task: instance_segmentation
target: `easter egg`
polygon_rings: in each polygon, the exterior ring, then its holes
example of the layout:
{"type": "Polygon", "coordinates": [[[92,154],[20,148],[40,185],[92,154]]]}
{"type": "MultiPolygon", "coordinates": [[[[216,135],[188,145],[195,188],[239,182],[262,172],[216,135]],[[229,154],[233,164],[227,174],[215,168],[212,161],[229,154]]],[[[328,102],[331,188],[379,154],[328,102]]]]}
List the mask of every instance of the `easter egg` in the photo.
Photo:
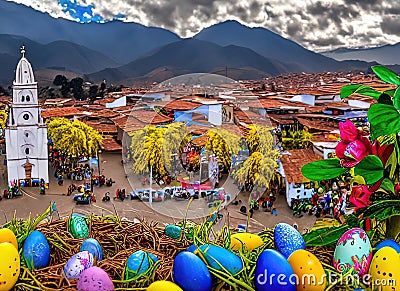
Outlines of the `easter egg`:
{"type": "Polygon", "coordinates": [[[82,251],[74,255],[69,259],[64,267],[64,272],[67,278],[70,279],[78,279],[83,271],[93,266],[94,259],[92,254],[90,252],[86,251],[82,251]]]}
{"type": "Polygon", "coordinates": [[[369,272],[371,279],[370,281],[373,286],[373,290],[389,291],[395,290],[399,290],[400,282],[400,262],[399,253],[394,249],[390,247],[383,247],[377,251],[373,257],[372,261],[370,265],[369,272]]]}
{"type": "Polygon", "coordinates": [[[189,252],[185,251],[181,252],[175,257],[172,272],[173,281],[181,288],[186,291],[210,291],[212,287],[212,279],[207,267],[203,261],[199,257],[194,254],[189,252]]]}
{"type": "Polygon", "coordinates": [[[289,255],[288,261],[297,277],[299,278],[297,286],[297,291],[303,290],[318,291],[324,291],[326,284],[326,279],[325,272],[321,263],[316,256],[308,251],[304,250],[298,250],[289,255]]]}
{"type": "Polygon", "coordinates": [[[18,243],[15,235],[14,232],[7,228],[1,228],[0,231],[0,243],[6,242],[10,243],[15,246],[15,247],[18,251],[18,243]]]}
{"type": "Polygon", "coordinates": [[[156,281],[151,284],[146,290],[147,291],[184,291],[179,286],[174,283],[169,281],[165,281],[161,280],[162,281],[156,281]]]}
{"type": "Polygon", "coordinates": [[[48,266],[50,259],[50,247],[48,242],[45,236],[38,230],[34,230],[26,239],[23,245],[23,255],[25,259],[28,263],[30,267],[33,267],[33,269],[38,269],[43,268],[48,266]]]}
{"type": "Polygon", "coordinates": [[[146,272],[150,267],[150,263],[153,263],[158,260],[158,258],[152,254],[141,250],[139,250],[130,255],[128,258],[126,266],[126,271],[125,275],[126,279],[131,279],[136,278],[140,275],[146,272]]]}
{"type": "Polygon", "coordinates": [[[81,246],[79,251],[88,251],[92,254],[95,259],[99,260],[99,261],[103,259],[102,256],[102,248],[98,241],[95,239],[91,238],[84,240],[81,246]]]}
{"type": "Polygon", "coordinates": [[[170,224],[165,227],[164,232],[166,235],[174,239],[179,239],[181,234],[181,227],[180,227],[176,225],[170,224]]]}
{"type": "Polygon", "coordinates": [[[282,290],[289,291],[296,291],[296,280],[293,269],[289,263],[286,259],[281,253],[276,250],[272,249],[267,249],[262,252],[259,256],[256,265],[255,274],[256,286],[257,291],[278,291],[282,290]]]}
{"type": "Polygon", "coordinates": [[[102,269],[98,267],[94,266],[84,270],[79,277],[77,285],[77,291],[114,291],[114,286],[108,274],[102,269]]]}
{"type": "Polygon", "coordinates": [[[356,273],[361,276],[367,273],[372,257],[372,250],[371,246],[370,241],[365,231],[359,228],[352,228],[344,233],[337,243],[334,254],[333,264],[337,271],[341,273],[345,273],[353,268],[356,273]]]}
{"type": "Polygon", "coordinates": [[[188,252],[192,252],[193,253],[198,249],[196,245],[194,244],[193,244],[187,248],[186,251],[188,252]]]}
{"type": "Polygon", "coordinates": [[[274,239],[275,245],[280,252],[287,258],[295,251],[299,249],[305,249],[305,242],[302,235],[292,226],[286,223],[280,223],[275,226],[274,233],[274,239]]]}
{"type": "Polygon", "coordinates": [[[386,247],[391,247],[397,251],[399,254],[400,252],[400,245],[395,241],[391,239],[389,239],[381,242],[374,248],[377,250],[378,250],[382,248],[388,246],[386,247]]]}
{"type": "Polygon", "coordinates": [[[232,250],[239,250],[243,248],[250,251],[258,247],[263,245],[263,242],[261,238],[257,235],[249,233],[236,233],[231,236],[231,244],[230,246],[232,250]]]}
{"type": "Polygon", "coordinates": [[[217,246],[209,244],[206,244],[199,247],[205,258],[209,266],[217,270],[223,271],[225,268],[230,274],[234,275],[241,271],[243,267],[243,262],[241,258],[227,249],[217,246]]]}
{"type": "Polygon", "coordinates": [[[20,273],[20,257],[18,251],[13,244],[6,242],[2,242],[4,243],[0,243],[0,255],[1,259],[0,268],[0,291],[6,291],[11,290],[17,281],[20,273]]]}
{"type": "Polygon", "coordinates": [[[69,220],[68,224],[68,228],[70,232],[73,236],[75,238],[85,238],[89,237],[89,230],[87,225],[83,216],[75,214],[72,214],[72,215],[69,220]]]}

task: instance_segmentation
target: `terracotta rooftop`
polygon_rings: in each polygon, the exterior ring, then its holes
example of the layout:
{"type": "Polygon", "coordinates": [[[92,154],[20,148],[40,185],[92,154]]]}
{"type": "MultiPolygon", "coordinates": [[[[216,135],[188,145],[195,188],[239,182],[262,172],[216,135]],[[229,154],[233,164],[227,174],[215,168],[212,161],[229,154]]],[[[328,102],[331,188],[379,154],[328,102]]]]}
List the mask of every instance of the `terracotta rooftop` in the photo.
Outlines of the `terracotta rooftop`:
{"type": "Polygon", "coordinates": [[[122,151],[122,146],[116,142],[117,141],[113,138],[104,138],[103,141],[101,145],[102,150],[107,151],[122,151]]]}
{"type": "Polygon", "coordinates": [[[135,118],[126,116],[122,116],[122,117],[113,118],[111,119],[114,123],[116,126],[120,128],[126,132],[128,132],[141,129],[145,127],[147,125],[142,122],[138,120],[135,118]]]}
{"type": "Polygon", "coordinates": [[[116,134],[117,132],[117,128],[115,124],[108,124],[95,122],[87,121],[85,123],[90,126],[92,127],[99,132],[103,134],[116,134]]]}
{"type": "Polygon", "coordinates": [[[100,110],[93,110],[92,108],[88,108],[87,111],[85,108],[85,111],[90,112],[90,117],[105,118],[112,118],[116,117],[120,115],[119,113],[114,111],[110,109],[106,109],[104,108],[100,110]]]}
{"type": "Polygon", "coordinates": [[[168,123],[173,121],[173,118],[168,117],[164,116],[161,115],[152,110],[146,110],[143,109],[139,110],[134,110],[129,113],[129,116],[135,118],[140,121],[146,124],[159,124],[168,123]]]}
{"type": "Polygon", "coordinates": [[[47,118],[58,117],[70,117],[78,115],[82,115],[83,110],[79,108],[73,107],[63,107],[59,108],[46,108],[46,109],[42,111],[42,116],[45,120],[47,118]]]}
{"type": "Polygon", "coordinates": [[[198,107],[202,105],[203,104],[198,103],[198,102],[182,100],[183,99],[178,99],[174,100],[162,102],[159,102],[155,103],[155,104],[164,108],[165,110],[170,111],[176,111],[174,110],[183,111],[190,110],[198,107]]]}
{"type": "Polygon", "coordinates": [[[309,180],[302,175],[301,170],[302,166],[310,162],[321,160],[324,159],[319,155],[314,153],[311,147],[307,149],[292,150],[286,151],[290,154],[282,154],[281,160],[288,183],[299,183],[308,182],[309,180]]]}
{"type": "Polygon", "coordinates": [[[208,136],[206,135],[202,135],[204,136],[201,136],[192,140],[191,143],[196,146],[199,147],[201,147],[205,146],[206,143],[208,139],[208,136]]]}
{"type": "Polygon", "coordinates": [[[239,109],[234,109],[234,116],[237,121],[244,123],[248,125],[252,124],[256,124],[266,126],[272,126],[270,120],[258,114],[248,110],[244,111],[243,111],[239,109]]]}
{"type": "Polygon", "coordinates": [[[297,121],[304,126],[308,127],[307,128],[326,132],[330,132],[339,128],[338,126],[338,122],[336,122],[332,120],[328,120],[328,121],[320,119],[309,119],[298,117],[296,117],[297,121]]]}

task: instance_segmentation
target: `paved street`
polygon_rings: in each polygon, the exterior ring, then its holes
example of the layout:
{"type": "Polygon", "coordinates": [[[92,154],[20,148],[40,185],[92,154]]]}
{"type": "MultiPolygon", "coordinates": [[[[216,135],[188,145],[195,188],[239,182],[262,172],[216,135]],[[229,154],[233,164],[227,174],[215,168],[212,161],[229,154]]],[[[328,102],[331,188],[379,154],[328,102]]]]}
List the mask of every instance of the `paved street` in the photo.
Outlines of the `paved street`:
{"type": "MultiPolygon", "coordinates": [[[[107,215],[117,214],[131,220],[135,218],[166,223],[172,223],[183,219],[187,205],[187,201],[179,201],[170,200],[163,202],[154,202],[153,206],[156,211],[149,207],[148,203],[144,203],[137,200],[112,200],[108,202],[102,202],[101,199],[107,191],[114,197],[116,190],[126,188],[126,193],[130,192],[132,188],[129,181],[133,184],[134,188],[143,188],[140,182],[140,178],[130,175],[126,176],[124,168],[121,162],[121,155],[117,153],[103,153],[101,157],[101,172],[108,178],[110,177],[117,182],[110,186],[94,187],[94,193],[98,201],[89,205],[76,205],[71,196],[66,196],[67,190],[72,181],[65,178],[63,186],[59,186],[54,176],[54,169],[50,167],[50,186],[46,191],[46,195],[39,195],[39,187],[24,188],[26,193],[21,197],[8,200],[4,198],[0,203],[0,225],[10,219],[15,213],[17,217],[23,218],[40,214],[48,207],[51,201],[55,201],[61,218],[72,213],[107,215]]],[[[249,223],[249,231],[259,231],[266,227],[271,227],[280,222],[285,222],[290,224],[297,223],[300,230],[311,228],[315,222],[315,217],[306,215],[301,218],[295,218],[286,203],[285,197],[280,196],[275,203],[278,215],[274,216],[269,212],[265,212],[261,209],[255,212],[249,223]]],[[[243,201],[236,206],[231,204],[221,212],[224,216],[224,222],[229,221],[231,227],[246,223],[246,216],[240,213],[239,209],[242,204],[248,206],[248,193],[240,193],[235,199],[243,201]]],[[[193,200],[188,212],[188,217],[196,221],[202,221],[194,218],[206,215],[209,209],[203,199],[193,200]]],[[[222,185],[228,193],[232,193],[232,202],[237,192],[236,186],[229,179],[222,185]]],[[[3,191],[6,186],[6,178],[2,174],[0,184],[3,191]]],[[[1,161],[0,174],[4,172],[3,155],[0,160],[1,161]]],[[[75,185],[79,185],[79,181],[74,181],[75,185]]]]}

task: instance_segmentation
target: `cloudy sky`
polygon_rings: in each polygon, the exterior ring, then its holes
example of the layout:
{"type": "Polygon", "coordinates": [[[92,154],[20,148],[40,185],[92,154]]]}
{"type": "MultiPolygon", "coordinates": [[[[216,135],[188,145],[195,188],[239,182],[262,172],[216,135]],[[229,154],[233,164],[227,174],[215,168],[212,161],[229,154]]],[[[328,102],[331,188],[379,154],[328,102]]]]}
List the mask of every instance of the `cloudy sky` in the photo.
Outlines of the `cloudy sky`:
{"type": "Polygon", "coordinates": [[[268,1],[258,0],[7,0],[27,5],[41,11],[50,13],[53,17],[62,17],[83,22],[92,21],[108,21],[114,19],[120,19],[131,22],[136,22],[149,26],[156,26],[168,29],[183,37],[193,36],[203,28],[228,19],[233,19],[249,26],[267,28],[310,49],[318,51],[341,47],[373,46],[400,42],[400,0],[322,0],[318,1],[310,0],[272,0],[268,1]]]}

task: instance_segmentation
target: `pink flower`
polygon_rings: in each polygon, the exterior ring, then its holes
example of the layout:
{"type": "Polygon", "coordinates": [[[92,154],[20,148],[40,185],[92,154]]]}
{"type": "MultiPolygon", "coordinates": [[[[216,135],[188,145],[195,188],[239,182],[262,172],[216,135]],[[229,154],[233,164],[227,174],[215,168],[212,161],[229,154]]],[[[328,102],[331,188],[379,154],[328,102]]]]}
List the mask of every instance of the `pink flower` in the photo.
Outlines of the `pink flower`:
{"type": "Polygon", "coordinates": [[[343,142],[349,143],[354,141],[358,139],[359,135],[360,135],[358,130],[355,126],[350,120],[346,120],[346,122],[340,122],[339,125],[340,135],[343,142]]]}
{"type": "Polygon", "coordinates": [[[372,152],[372,146],[370,141],[365,137],[360,134],[358,130],[351,121],[347,120],[348,121],[339,123],[340,132],[342,140],[336,147],[335,151],[338,158],[340,158],[342,167],[351,168],[358,164],[361,160],[372,152]]]}

